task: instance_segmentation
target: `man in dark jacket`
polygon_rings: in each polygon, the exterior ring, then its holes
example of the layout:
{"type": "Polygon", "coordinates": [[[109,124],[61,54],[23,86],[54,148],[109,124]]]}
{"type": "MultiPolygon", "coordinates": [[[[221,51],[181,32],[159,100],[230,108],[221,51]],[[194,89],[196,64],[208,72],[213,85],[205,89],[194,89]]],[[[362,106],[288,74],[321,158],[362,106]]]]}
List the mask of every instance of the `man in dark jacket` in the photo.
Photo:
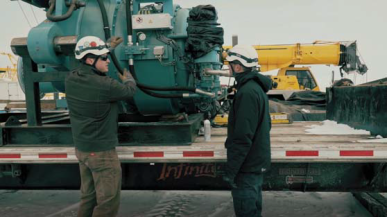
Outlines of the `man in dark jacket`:
{"type": "Polygon", "coordinates": [[[77,58],[83,63],[81,67],[71,72],[66,79],[65,84],[67,101],[69,106],[72,131],[76,155],[79,161],[81,180],[81,200],[78,212],[78,217],[113,217],[117,215],[120,203],[121,177],[121,167],[115,147],[118,145],[117,130],[118,124],[118,101],[132,98],[136,89],[136,84],[132,76],[126,71],[124,75],[120,75],[121,83],[105,75],[107,74],[110,61],[107,56],[109,52],[105,43],[97,37],[91,36],[87,36],[78,41],[75,52],[77,58]]]}
{"type": "Polygon", "coordinates": [[[269,169],[271,162],[270,139],[271,120],[270,119],[268,98],[266,92],[270,89],[272,83],[270,79],[258,73],[257,69],[258,65],[258,55],[255,49],[250,46],[237,45],[228,52],[227,60],[229,61],[230,71],[235,77],[237,84],[237,90],[229,113],[228,126],[228,136],[225,145],[227,149],[227,161],[224,180],[232,186],[232,194],[236,216],[241,217],[260,217],[262,210],[262,192],[263,173],[269,169]]]}

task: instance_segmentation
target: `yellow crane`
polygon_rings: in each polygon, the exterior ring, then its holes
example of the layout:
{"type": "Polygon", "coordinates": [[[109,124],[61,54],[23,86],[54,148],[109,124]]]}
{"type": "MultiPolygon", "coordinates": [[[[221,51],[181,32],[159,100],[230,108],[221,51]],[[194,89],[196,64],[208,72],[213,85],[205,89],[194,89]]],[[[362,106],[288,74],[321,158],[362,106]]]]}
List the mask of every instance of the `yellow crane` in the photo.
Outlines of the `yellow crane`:
{"type": "MultiPolygon", "coordinates": [[[[356,41],[346,42],[331,42],[317,41],[311,44],[301,44],[299,43],[287,45],[258,45],[254,46],[258,54],[259,59],[260,71],[263,72],[279,69],[277,76],[270,76],[275,83],[274,90],[312,90],[319,91],[320,89],[316,80],[311,71],[310,67],[297,67],[294,65],[331,65],[340,66],[340,73],[343,75],[342,71],[349,73],[353,72],[363,74],[367,72],[368,68],[360,59],[357,52],[357,46],[356,41]]],[[[231,46],[224,46],[223,48],[227,50],[231,48],[231,46]]],[[[223,56],[227,55],[225,52],[223,56]]]]}
{"type": "MultiPolygon", "coordinates": [[[[266,72],[277,69],[279,70],[276,76],[270,76],[274,84],[272,89],[268,93],[269,97],[283,100],[287,100],[295,91],[309,90],[320,91],[318,84],[310,68],[311,67],[296,67],[296,65],[330,65],[339,66],[341,75],[343,76],[343,71],[347,73],[356,73],[363,74],[367,72],[368,68],[360,59],[358,55],[356,41],[346,42],[331,42],[317,41],[311,44],[302,44],[300,43],[284,45],[255,45],[254,47],[258,54],[258,60],[260,67],[260,72],[266,72]]],[[[285,113],[271,113],[272,123],[290,123],[285,113]]],[[[214,121],[218,124],[227,124],[227,116],[218,114],[214,121]]],[[[222,56],[225,64],[229,64],[226,60],[227,54],[227,50],[232,48],[232,46],[223,46],[224,51],[222,56]]],[[[341,83],[347,84],[346,81],[341,83]]]]}
{"type": "Polygon", "coordinates": [[[13,81],[17,81],[17,61],[16,57],[9,53],[1,52],[0,51],[0,55],[2,55],[7,56],[7,57],[11,63],[11,66],[3,67],[5,68],[0,68],[0,79],[10,80],[13,81]]]}

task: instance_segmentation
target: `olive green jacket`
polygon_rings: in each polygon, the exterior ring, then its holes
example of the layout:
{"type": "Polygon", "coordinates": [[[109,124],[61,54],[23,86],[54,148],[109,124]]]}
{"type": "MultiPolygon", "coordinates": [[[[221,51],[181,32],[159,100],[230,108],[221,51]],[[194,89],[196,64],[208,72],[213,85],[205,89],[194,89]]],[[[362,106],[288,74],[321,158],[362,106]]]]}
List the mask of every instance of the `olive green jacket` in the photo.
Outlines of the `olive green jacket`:
{"type": "Polygon", "coordinates": [[[136,84],[133,78],[125,80],[121,83],[99,72],[91,66],[83,65],[81,67],[69,73],[65,81],[66,96],[70,113],[70,118],[72,129],[72,133],[75,147],[81,151],[92,152],[104,151],[114,149],[118,144],[118,138],[117,134],[118,126],[118,101],[132,98],[136,89],[136,84]]]}

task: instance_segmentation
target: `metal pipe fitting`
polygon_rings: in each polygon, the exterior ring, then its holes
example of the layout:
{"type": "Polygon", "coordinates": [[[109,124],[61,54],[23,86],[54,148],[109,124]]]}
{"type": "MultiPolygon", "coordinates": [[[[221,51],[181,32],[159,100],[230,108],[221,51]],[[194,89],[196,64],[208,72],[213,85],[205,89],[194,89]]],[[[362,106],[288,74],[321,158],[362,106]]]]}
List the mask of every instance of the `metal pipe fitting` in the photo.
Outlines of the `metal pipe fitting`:
{"type": "Polygon", "coordinates": [[[196,93],[208,96],[212,98],[215,97],[215,93],[207,92],[200,89],[196,89],[195,91],[196,93]]]}
{"type": "Polygon", "coordinates": [[[205,69],[204,72],[204,74],[209,75],[215,75],[227,77],[232,77],[229,72],[227,69],[227,71],[225,70],[217,70],[205,69]]]}

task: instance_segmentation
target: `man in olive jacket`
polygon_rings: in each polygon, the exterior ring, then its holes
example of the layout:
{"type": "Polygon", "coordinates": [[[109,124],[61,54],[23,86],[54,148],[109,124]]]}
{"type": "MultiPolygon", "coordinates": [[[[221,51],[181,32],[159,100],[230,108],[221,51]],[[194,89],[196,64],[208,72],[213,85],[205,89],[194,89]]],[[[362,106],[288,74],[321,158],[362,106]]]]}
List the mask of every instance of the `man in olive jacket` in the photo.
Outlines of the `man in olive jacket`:
{"type": "Polygon", "coordinates": [[[113,217],[117,215],[119,207],[122,175],[120,162],[115,148],[118,144],[117,130],[118,126],[118,101],[132,98],[136,89],[136,84],[132,76],[126,71],[124,75],[120,75],[121,83],[105,75],[107,74],[110,61],[107,56],[109,52],[105,43],[97,37],[91,36],[87,36],[79,40],[76,46],[75,54],[77,59],[82,61],[81,67],[71,72],[66,79],[65,84],[66,94],[69,110],[76,155],[79,161],[79,165],[81,178],[81,200],[78,212],[78,217],[113,217]]]}
{"type": "Polygon", "coordinates": [[[271,162],[270,139],[271,120],[270,119],[268,98],[266,92],[270,89],[272,83],[270,79],[258,73],[256,69],[258,66],[258,56],[256,50],[250,46],[237,45],[228,52],[227,60],[229,61],[230,71],[235,77],[237,84],[236,88],[237,90],[229,113],[228,126],[228,134],[225,146],[227,149],[227,161],[225,173],[223,179],[231,185],[235,212],[237,217],[260,217],[262,209],[262,192],[263,173],[269,169],[271,162]]]}

